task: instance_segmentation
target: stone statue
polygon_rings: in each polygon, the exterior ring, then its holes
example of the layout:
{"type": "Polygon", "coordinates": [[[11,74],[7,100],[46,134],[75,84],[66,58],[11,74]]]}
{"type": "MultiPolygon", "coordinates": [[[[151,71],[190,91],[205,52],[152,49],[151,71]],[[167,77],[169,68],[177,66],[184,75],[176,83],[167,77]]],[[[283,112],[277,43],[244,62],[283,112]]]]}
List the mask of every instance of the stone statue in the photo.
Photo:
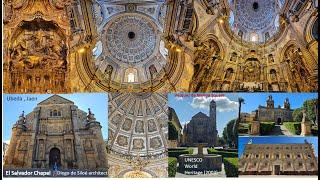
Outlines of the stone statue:
{"type": "Polygon", "coordinates": [[[24,112],[23,110],[20,116],[20,117],[24,117],[24,112]]]}
{"type": "Polygon", "coordinates": [[[231,61],[232,62],[236,62],[237,60],[237,54],[235,52],[231,54],[230,62],[231,61]]]}
{"type": "Polygon", "coordinates": [[[273,63],[274,61],[273,55],[271,53],[268,57],[268,61],[269,63],[273,63]]]}
{"type": "Polygon", "coordinates": [[[88,113],[87,118],[88,121],[94,121],[95,119],[94,115],[91,111],[89,107],[88,109],[88,113]]]}
{"type": "Polygon", "coordinates": [[[272,81],[278,80],[277,79],[276,71],[271,71],[270,73],[270,77],[272,81]]]}
{"type": "Polygon", "coordinates": [[[302,111],[301,129],[301,134],[299,135],[304,136],[308,136],[312,134],[311,128],[311,124],[310,121],[308,121],[306,113],[306,111],[304,108],[302,111]]]}
{"type": "Polygon", "coordinates": [[[22,111],[21,116],[20,114],[19,119],[17,123],[20,124],[25,124],[25,118],[26,120],[24,113],[24,111],[22,111]]]}
{"type": "Polygon", "coordinates": [[[304,108],[302,111],[302,118],[301,122],[303,122],[303,123],[307,121],[306,110],[304,108]]]}

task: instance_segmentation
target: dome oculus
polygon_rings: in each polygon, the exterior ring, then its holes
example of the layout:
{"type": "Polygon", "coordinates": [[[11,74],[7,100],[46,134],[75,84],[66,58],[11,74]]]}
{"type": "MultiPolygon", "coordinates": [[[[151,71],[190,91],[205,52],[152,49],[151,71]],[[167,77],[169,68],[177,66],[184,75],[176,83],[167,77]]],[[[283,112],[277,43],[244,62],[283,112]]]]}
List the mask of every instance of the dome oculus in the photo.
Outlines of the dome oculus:
{"type": "Polygon", "coordinates": [[[128,14],[118,17],[111,21],[107,30],[106,37],[107,41],[106,45],[109,52],[113,58],[125,63],[138,63],[142,62],[151,57],[153,53],[156,49],[156,40],[157,42],[156,34],[157,32],[155,28],[156,26],[150,21],[142,16],[128,14]]]}

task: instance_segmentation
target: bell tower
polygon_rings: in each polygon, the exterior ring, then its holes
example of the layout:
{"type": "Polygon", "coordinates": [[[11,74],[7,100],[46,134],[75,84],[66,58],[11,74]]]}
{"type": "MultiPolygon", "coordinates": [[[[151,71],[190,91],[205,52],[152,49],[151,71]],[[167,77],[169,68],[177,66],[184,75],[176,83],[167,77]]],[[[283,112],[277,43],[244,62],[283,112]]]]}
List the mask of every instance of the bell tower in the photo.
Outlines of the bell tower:
{"type": "Polygon", "coordinates": [[[288,98],[286,98],[284,102],[284,108],[286,109],[290,109],[290,103],[288,98]]]}
{"type": "Polygon", "coordinates": [[[269,95],[267,101],[266,100],[267,104],[267,108],[274,108],[274,101],[271,95],[269,95]]]}
{"type": "Polygon", "coordinates": [[[210,134],[212,134],[213,135],[211,140],[211,144],[210,142],[209,146],[215,146],[217,141],[217,137],[216,122],[216,103],[213,99],[210,103],[209,116],[210,114],[209,118],[209,122],[210,120],[209,125],[211,127],[207,127],[211,130],[209,130],[210,134]]]}

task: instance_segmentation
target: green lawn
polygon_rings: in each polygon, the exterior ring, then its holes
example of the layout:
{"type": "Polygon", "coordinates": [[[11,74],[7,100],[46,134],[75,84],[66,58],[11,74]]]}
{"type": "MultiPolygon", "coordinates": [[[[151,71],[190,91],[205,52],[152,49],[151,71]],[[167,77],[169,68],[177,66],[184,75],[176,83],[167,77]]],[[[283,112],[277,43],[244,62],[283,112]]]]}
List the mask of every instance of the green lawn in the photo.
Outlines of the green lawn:
{"type": "Polygon", "coordinates": [[[283,124],[288,130],[291,134],[296,135],[300,135],[301,133],[301,123],[299,122],[284,122],[283,124]]]}

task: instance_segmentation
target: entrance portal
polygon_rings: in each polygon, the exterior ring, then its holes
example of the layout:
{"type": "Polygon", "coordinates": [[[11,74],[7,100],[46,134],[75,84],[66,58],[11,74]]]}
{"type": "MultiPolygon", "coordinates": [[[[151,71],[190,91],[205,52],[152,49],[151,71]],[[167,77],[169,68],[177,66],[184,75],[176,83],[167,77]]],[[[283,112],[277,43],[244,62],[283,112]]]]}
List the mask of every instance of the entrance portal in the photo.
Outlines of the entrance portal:
{"type": "Polygon", "coordinates": [[[274,165],[274,175],[280,175],[280,165],[274,165]]]}
{"type": "Polygon", "coordinates": [[[57,168],[60,168],[61,166],[61,161],[60,150],[57,148],[53,148],[50,150],[49,159],[49,167],[52,168],[55,166],[56,163],[57,168]]]}
{"type": "Polygon", "coordinates": [[[277,124],[280,125],[282,124],[282,122],[281,118],[278,118],[277,120],[277,124]]]}

